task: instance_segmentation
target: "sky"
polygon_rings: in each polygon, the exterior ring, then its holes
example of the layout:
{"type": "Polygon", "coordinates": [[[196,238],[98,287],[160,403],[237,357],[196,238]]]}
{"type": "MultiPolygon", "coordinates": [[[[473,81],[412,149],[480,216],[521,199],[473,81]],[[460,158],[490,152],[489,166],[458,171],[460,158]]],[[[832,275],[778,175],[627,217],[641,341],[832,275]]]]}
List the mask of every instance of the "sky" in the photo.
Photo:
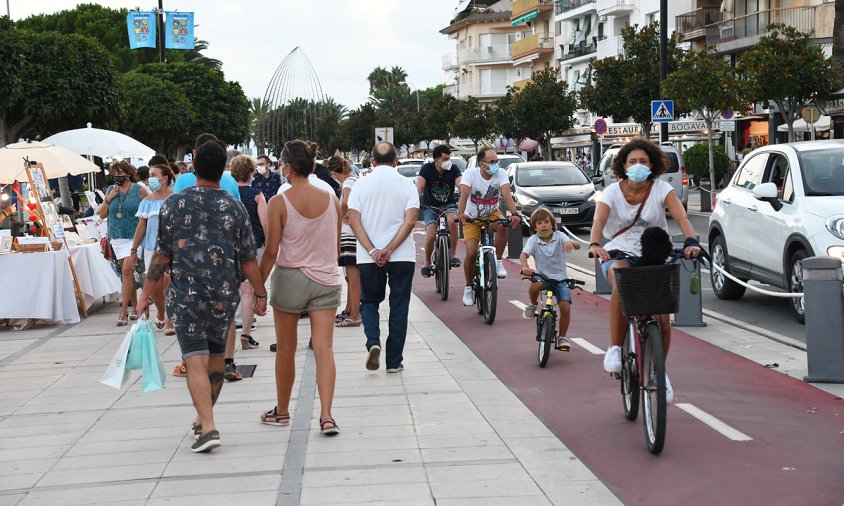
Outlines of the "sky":
{"type": "MultiPolygon", "coordinates": [[[[351,110],[366,102],[368,97],[368,83],[366,78],[373,68],[401,66],[408,72],[408,84],[422,89],[446,82],[448,77],[441,68],[442,56],[455,50],[454,41],[439,33],[453,17],[458,0],[164,0],[163,7],[169,11],[195,12],[195,37],[209,42],[209,49],[203,54],[222,61],[226,79],[239,82],[248,97],[264,97],[269,82],[284,57],[298,46],[304,50],[319,78],[323,93],[351,110]]],[[[72,0],[9,0],[12,20],[22,19],[34,14],[51,13],[75,7],[79,2],[72,0]]],[[[157,8],[157,0],[88,0],[108,7],[149,10],[157,8]]],[[[5,2],[0,1],[0,13],[5,14],[5,2]]]]}

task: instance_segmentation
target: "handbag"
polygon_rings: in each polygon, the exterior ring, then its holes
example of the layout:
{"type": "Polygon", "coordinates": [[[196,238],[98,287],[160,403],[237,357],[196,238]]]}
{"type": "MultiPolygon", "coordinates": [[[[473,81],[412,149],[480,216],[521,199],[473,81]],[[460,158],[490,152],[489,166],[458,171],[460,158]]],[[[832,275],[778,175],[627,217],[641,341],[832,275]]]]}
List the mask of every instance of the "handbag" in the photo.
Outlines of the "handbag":
{"type": "Polygon", "coordinates": [[[637,212],[632,221],[629,225],[621,229],[615,233],[611,238],[614,239],[632,228],[636,223],[640,216],[649,196],[654,183],[652,180],[649,184],[642,202],[639,206],[637,212]]]}
{"type": "Polygon", "coordinates": [[[128,377],[130,369],[126,367],[126,364],[131,342],[133,338],[134,331],[134,327],[127,332],[113,357],[99,383],[118,389],[123,387],[128,377]]]}

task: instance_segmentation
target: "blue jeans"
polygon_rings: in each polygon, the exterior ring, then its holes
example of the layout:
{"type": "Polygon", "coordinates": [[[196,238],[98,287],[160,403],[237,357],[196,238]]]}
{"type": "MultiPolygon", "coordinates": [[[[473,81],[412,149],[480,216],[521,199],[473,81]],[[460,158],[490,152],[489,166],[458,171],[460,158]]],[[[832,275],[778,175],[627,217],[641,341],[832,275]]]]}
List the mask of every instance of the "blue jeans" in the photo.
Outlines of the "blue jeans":
{"type": "Polygon", "coordinates": [[[395,368],[402,364],[408,323],[408,313],[415,262],[389,262],[381,268],[374,263],[358,264],[361,286],[361,304],[360,311],[366,337],[366,346],[367,350],[376,345],[380,346],[379,305],[385,298],[387,284],[390,288],[390,313],[385,353],[386,355],[386,368],[395,368]]]}

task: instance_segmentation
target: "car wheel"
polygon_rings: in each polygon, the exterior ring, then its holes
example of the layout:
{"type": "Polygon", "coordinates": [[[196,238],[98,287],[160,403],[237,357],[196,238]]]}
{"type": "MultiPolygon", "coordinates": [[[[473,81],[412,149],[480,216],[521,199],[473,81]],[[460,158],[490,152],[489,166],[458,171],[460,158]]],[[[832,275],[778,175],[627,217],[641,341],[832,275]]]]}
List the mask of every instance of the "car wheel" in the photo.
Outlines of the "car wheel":
{"type": "MultiPolygon", "coordinates": [[[[804,250],[799,250],[791,256],[789,263],[789,276],[788,283],[789,291],[793,293],[803,293],[803,276],[802,261],[810,255],[804,250]]],[[[792,312],[796,320],[801,323],[805,323],[805,296],[798,298],[791,298],[789,299],[792,312]]]]}
{"type": "MultiPolygon", "coordinates": [[[[714,267],[710,271],[711,283],[714,293],[719,299],[728,300],[740,299],[745,294],[745,287],[728,278],[714,267]]],[[[730,274],[729,264],[727,248],[723,236],[718,235],[712,241],[710,247],[710,255],[712,259],[712,263],[730,274]]]]}

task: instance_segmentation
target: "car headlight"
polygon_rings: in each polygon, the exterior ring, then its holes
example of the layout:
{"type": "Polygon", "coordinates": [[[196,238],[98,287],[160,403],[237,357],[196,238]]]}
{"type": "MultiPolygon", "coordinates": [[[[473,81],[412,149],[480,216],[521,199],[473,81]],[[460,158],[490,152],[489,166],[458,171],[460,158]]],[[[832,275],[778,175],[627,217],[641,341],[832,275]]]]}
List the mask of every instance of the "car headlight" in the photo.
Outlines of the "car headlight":
{"type": "Polygon", "coordinates": [[[844,263],[844,246],[832,246],[827,249],[827,254],[831,257],[836,258],[840,260],[844,263]]]}
{"type": "Polygon", "coordinates": [[[537,205],[538,201],[530,197],[521,194],[517,194],[516,197],[517,202],[521,205],[526,206],[532,206],[537,205]]]}
{"type": "Polygon", "coordinates": [[[598,193],[596,192],[594,192],[587,200],[587,202],[591,205],[596,205],[598,193]]]}
{"type": "Polygon", "coordinates": [[[844,215],[834,215],[827,219],[826,224],[826,228],[835,236],[840,239],[844,240],[844,215]]]}

